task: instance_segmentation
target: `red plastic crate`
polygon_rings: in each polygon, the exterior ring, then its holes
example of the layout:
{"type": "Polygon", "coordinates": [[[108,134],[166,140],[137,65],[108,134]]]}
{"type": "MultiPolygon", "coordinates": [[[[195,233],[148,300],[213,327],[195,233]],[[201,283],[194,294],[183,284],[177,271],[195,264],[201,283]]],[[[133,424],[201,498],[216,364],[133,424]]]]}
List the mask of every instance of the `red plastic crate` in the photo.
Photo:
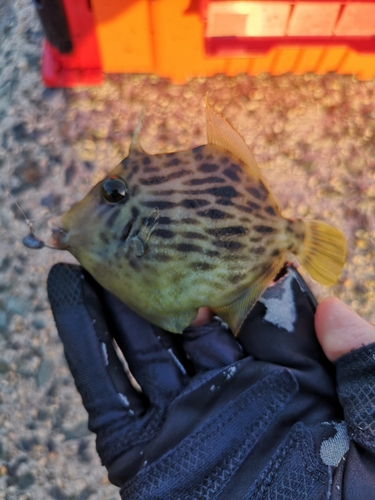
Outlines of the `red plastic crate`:
{"type": "Polygon", "coordinates": [[[69,28],[73,49],[70,53],[62,54],[46,40],[44,43],[42,61],[42,75],[44,84],[48,87],[73,87],[79,85],[98,85],[102,83],[103,79],[102,67],[95,29],[95,22],[93,14],[87,1],[77,0],[64,0],[63,4],[69,28]]]}

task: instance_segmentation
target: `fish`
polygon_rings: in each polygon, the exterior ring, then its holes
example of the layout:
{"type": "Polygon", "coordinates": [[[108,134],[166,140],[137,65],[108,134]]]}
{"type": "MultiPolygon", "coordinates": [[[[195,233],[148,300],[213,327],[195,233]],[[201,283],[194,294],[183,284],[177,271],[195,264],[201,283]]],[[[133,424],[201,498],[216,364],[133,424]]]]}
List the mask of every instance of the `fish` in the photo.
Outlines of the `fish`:
{"type": "Polygon", "coordinates": [[[122,161],[80,201],[50,224],[52,235],[49,241],[51,247],[70,252],[96,281],[144,318],[170,332],[180,333],[192,323],[200,307],[208,307],[228,325],[233,334],[237,335],[250,310],[288,259],[293,258],[304,267],[313,279],[325,285],[332,285],[337,281],[345,262],[345,239],[341,231],[322,221],[284,218],[277,202],[242,136],[214,109],[206,99],[207,143],[189,150],[151,155],[144,151],[140,142],[141,122],[137,125],[127,157],[122,161]]]}

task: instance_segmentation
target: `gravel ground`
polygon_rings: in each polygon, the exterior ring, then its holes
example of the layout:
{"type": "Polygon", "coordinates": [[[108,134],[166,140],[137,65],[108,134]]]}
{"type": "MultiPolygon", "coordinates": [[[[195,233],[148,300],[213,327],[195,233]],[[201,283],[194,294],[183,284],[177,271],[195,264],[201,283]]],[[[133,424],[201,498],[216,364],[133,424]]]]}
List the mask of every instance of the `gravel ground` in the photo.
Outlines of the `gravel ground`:
{"type": "Polygon", "coordinates": [[[188,148],[202,144],[205,139],[203,101],[207,90],[215,108],[237,127],[250,145],[286,215],[322,218],[342,229],[348,241],[347,264],[338,283],[329,290],[309,282],[318,299],[330,294],[338,296],[369,320],[375,322],[374,302],[375,288],[374,244],[375,226],[374,208],[375,192],[375,81],[359,82],[349,76],[286,75],[274,78],[264,75],[255,78],[244,75],[232,78],[219,75],[211,79],[196,79],[178,87],[155,76],[139,75],[110,76],[100,88],[65,90],[45,89],[40,80],[41,29],[30,0],[3,0],[0,4],[0,175],[13,197],[0,185],[0,499],[50,499],[89,500],[118,498],[117,489],[110,485],[96,455],[94,439],[87,429],[87,418],[67,367],[46,297],[45,283],[50,266],[57,261],[74,261],[68,254],[46,249],[38,252],[25,249],[20,241],[29,230],[15,200],[33,223],[37,234],[43,239],[48,238],[47,220],[77,200],[127,153],[131,136],[142,108],[146,106],[143,141],[146,150],[153,153],[188,148]]]}

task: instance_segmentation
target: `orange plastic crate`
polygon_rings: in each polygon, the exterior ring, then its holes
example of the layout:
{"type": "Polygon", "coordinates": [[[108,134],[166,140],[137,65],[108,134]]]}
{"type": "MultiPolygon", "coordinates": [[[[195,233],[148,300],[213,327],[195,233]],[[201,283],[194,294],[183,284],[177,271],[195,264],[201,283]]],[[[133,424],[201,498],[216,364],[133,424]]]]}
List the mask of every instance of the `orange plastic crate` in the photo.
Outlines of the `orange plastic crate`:
{"type": "Polygon", "coordinates": [[[90,71],[93,84],[99,83],[101,73],[154,73],[180,84],[193,77],[210,76],[219,73],[233,75],[244,72],[254,76],[265,71],[275,76],[287,72],[298,74],[309,72],[322,74],[333,71],[339,73],[354,74],[361,80],[375,77],[375,1],[315,1],[254,0],[250,1],[205,0],[91,0],[90,7],[86,0],[63,0],[73,43],[73,53],[61,55],[47,43],[44,53],[43,76],[46,84],[52,86],[67,86],[79,84],[79,73],[84,76],[81,83],[90,84],[90,71]],[[74,18],[79,15],[80,21],[74,18]]]}

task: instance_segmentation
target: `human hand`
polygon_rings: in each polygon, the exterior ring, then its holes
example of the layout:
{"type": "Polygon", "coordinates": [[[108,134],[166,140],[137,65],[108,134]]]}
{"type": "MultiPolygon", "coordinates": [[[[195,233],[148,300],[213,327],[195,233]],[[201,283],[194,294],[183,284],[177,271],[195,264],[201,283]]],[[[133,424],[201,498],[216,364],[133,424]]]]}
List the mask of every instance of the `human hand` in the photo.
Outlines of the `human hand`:
{"type": "Polygon", "coordinates": [[[337,359],[353,350],[369,344],[375,342],[375,326],[369,323],[356,314],[351,308],[335,297],[329,297],[320,303],[317,309],[315,317],[315,326],[317,337],[327,357],[330,361],[335,362],[337,359]]]}
{"type": "Polygon", "coordinates": [[[294,495],[284,499],[324,499],[331,480],[328,466],[312,453],[313,443],[335,433],[333,427],[316,427],[317,423],[334,421],[342,416],[334,385],[334,371],[317,342],[313,326],[315,303],[302,279],[293,268],[264,294],[247,319],[237,339],[216,319],[208,325],[188,328],[183,335],[171,334],[151,325],[97,285],[79,266],[56,265],[51,271],[48,282],[48,291],[58,330],[64,345],[67,360],[89,416],[89,427],[97,436],[97,449],[113,483],[121,487],[122,497],[129,500],[140,499],[262,499],[281,491],[283,481],[294,481],[294,495]],[[113,347],[112,336],[124,354],[132,374],[142,388],[142,394],[136,391],[126,375],[113,347]]]}

